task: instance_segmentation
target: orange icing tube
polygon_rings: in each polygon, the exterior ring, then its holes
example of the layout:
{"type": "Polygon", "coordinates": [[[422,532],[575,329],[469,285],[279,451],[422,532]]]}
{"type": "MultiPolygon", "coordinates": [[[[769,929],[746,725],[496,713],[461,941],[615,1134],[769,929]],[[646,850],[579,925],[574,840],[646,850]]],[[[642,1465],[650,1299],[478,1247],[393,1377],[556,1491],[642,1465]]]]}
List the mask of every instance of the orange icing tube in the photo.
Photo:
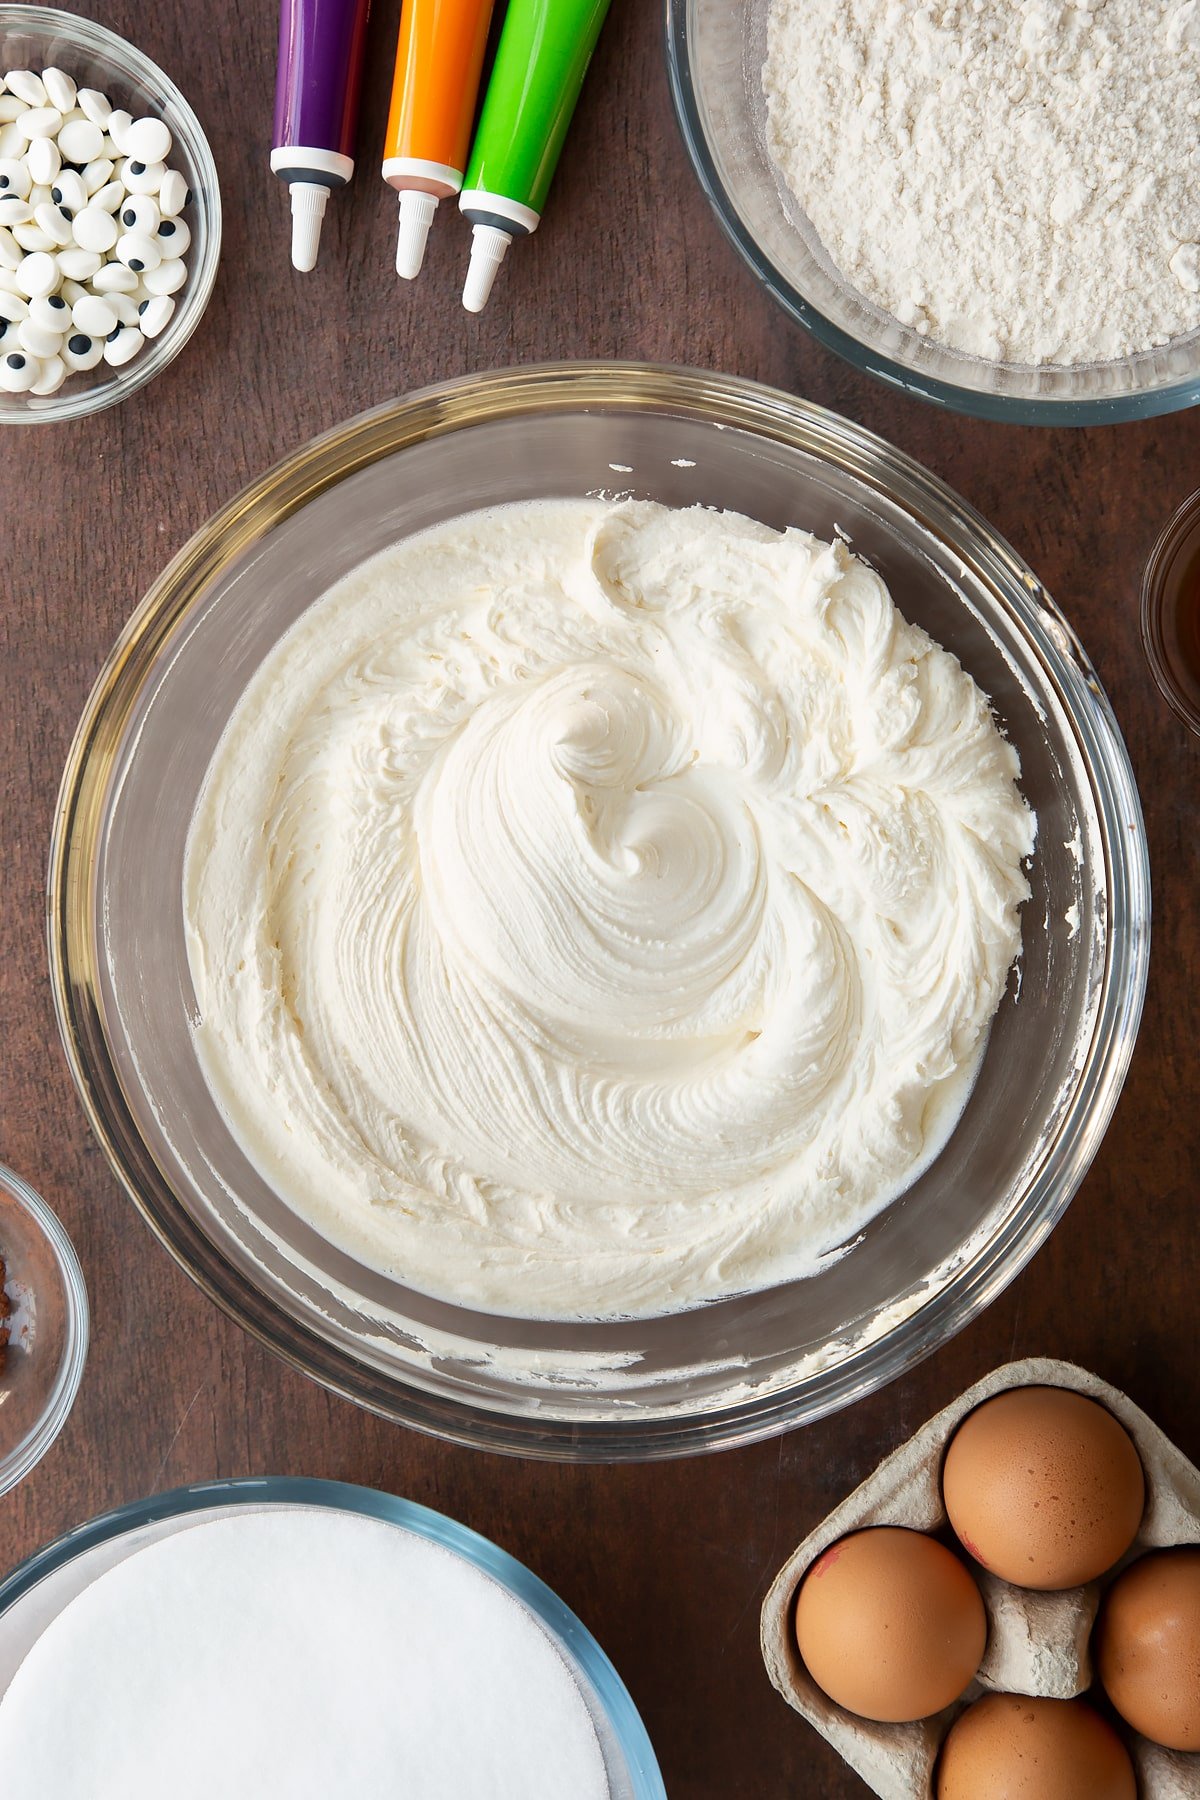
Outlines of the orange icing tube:
{"type": "Polygon", "coordinates": [[[494,0],[403,0],[391,103],[382,172],[385,180],[400,193],[400,222],[396,264],[399,275],[414,279],[422,265],[427,238],[439,201],[461,191],[491,15],[494,0]]]}

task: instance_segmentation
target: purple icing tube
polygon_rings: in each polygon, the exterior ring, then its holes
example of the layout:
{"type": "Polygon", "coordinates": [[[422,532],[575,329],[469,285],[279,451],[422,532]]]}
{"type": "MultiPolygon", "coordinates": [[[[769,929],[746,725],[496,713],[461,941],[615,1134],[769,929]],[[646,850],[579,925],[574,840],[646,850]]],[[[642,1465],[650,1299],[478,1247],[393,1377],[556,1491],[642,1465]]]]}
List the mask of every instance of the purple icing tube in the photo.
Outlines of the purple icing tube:
{"type": "Polygon", "coordinates": [[[323,217],[330,191],[347,184],[353,173],[355,132],[363,66],[369,0],[281,0],[278,66],[271,168],[290,186],[292,211],[292,264],[299,270],[310,271],[316,264],[323,217]]]}

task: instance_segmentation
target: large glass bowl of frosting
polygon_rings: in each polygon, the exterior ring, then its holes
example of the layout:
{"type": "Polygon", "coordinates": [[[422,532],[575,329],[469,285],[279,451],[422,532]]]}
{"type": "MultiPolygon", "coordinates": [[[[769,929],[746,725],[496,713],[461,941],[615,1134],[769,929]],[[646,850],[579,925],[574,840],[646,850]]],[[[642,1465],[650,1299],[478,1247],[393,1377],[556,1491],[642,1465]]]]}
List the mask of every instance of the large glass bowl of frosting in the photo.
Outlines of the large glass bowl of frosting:
{"type": "Polygon", "coordinates": [[[871,434],[802,401],[725,377],[645,366],[572,364],[494,373],[427,390],[354,419],[267,473],[186,545],[132,617],[90,699],[68,763],[55,828],[49,889],[53,972],[63,1038],[87,1113],[119,1179],[167,1247],[211,1297],[295,1366],[381,1414],[460,1441],[546,1458],[662,1457],[747,1441],[833,1411],[895,1377],[985,1308],[1040,1246],[1078,1189],[1112,1113],[1133,1047],[1148,965],[1149,881],[1139,801],[1123,742],[1086,656],[1034,575],[961,499],[871,434]]]}
{"type": "Polygon", "coordinates": [[[1195,179],[1195,94],[1200,71],[1200,19],[1191,3],[1109,0],[1103,5],[903,4],[890,0],[665,0],[668,64],[675,106],[688,154],[726,234],[779,306],[829,347],[888,384],[976,416],[1022,422],[1084,424],[1150,416],[1194,405],[1200,397],[1200,190],[1195,179]]]}

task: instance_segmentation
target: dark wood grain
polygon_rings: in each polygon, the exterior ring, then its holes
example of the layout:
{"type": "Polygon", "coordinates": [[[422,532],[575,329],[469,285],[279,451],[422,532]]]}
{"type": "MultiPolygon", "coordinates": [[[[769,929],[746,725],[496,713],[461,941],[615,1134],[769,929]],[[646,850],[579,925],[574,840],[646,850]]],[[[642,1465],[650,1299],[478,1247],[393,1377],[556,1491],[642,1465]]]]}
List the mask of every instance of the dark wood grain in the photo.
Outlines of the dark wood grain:
{"type": "MultiPolygon", "coordinates": [[[[1194,1045],[1197,1023],[1196,789],[1200,747],[1160,701],[1139,652],[1136,585],[1165,514],[1200,481],[1197,414],[1080,433],[984,425],[943,413],[868,382],[788,325],[726,245],[691,174],[670,113],[657,4],[616,0],[542,231],[510,257],[491,309],[473,321],[455,303],[466,241],[457,219],[440,222],[422,281],[407,290],[391,274],[394,208],[366,148],[352,193],[334,206],[318,272],[298,278],[285,266],[286,196],[266,169],[276,16],[270,0],[150,7],[124,1],[84,9],[134,39],[182,83],[212,138],[226,203],[226,251],[214,302],[193,344],[165,374],[125,405],[84,423],[0,435],[0,772],[0,1154],[46,1194],[73,1233],[91,1286],[95,1341],[80,1401],[58,1444],[30,1479],[0,1505],[0,1567],[102,1508],[187,1480],[255,1472],[309,1473],[375,1485],[438,1507],[494,1538],[555,1586],[612,1653],[646,1719],[673,1800],[847,1800],[865,1790],[771,1690],[757,1655],[757,1612],[764,1586],[789,1547],[905,1433],[991,1366],[1017,1352],[1068,1355],[1126,1389],[1200,1459],[1195,1176],[1200,1140],[1194,1045]],[[43,943],[43,883],[52,804],[74,723],[111,639],[162,564],[216,507],[274,460],[345,416],[419,384],[487,366],[588,354],[691,362],[779,384],[873,427],[956,485],[1025,554],[1070,615],[1097,664],[1127,735],[1144,797],[1156,881],[1154,967],[1140,1043],[1121,1105],[1085,1187],[1048,1247],[984,1318],[909,1377],[846,1414],[750,1451],[669,1466],[583,1470],[500,1459],[446,1447],[363,1415],[281,1367],[191,1288],[118,1193],[77,1106],[55,1035],[43,943]]],[[[376,0],[363,146],[380,143],[398,0],[376,0]]]]}

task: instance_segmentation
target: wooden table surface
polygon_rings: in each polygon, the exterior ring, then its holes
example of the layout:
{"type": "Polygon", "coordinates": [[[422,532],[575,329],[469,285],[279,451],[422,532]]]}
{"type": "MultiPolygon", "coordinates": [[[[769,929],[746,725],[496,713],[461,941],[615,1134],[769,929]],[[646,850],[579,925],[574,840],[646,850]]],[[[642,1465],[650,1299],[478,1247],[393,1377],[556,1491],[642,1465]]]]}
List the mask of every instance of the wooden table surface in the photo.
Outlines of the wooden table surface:
{"type": "Polygon", "coordinates": [[[376,174],[399,0],[374,4],[360,175],[330,213],[319,271],[301,278],[287,266],[286,195],[267,170],[276,8],[269,0],[149,7],[122,0],[83,9],[139,43],[187,92],[211,138],[223,185],[227,235],[216,295],[197,336],[169,370],[125,405],[78,424],[0,433],[0,848],[0,1155],[45,1194],[74,1236],[91,1290],[94,1338],[80,1401],[52,1453],[0,1509],[0,1568],[101,1509],[190,1480],[255,1473],[304,1473],[368,1484],[436,1507],[495,1539],[557,1589],[613,1657],[648,1725],[672,1800],[848,1800],[866,1790],[769,1687],[756,1648],[760,1596],[785,1552],[902,1437],[990,1367],[1019,1353],[1069,1356],[1125,1389],[1200,1460],[1195,1184],[1200,1142],[1194,1048],[1197,1023],[1196,790],[1200,745],[1162,704],[1140,653],[1136,596],[1143,562],[1167,513],[1197,485],[1198,415],[1078,432],[974,423],[874,385],[787,323],[727,246],[688,167],[669,104],[659,4],[615,0],[542,231],[512,253],[487,314],[472,320],[457,305],[466,233],[454,216],[438,222],[423,279],[410,289],[391,274],[394,204],[376,174]],[[777,384],[861,421],[951,481],[1014,543],[1066,609],[1097,665],[1127,737],[1144,799],[1155,880],[1154,962],[1140,1042],[1120,1106],[1087,1183],[1046,1249],[983,1318],[908,1377],[838,1418],[748,1450],[658,1467],[562,1468],[453,1449],[365,1415],[286,1369],[206,1302],[151,1238],[92,1142],[57,1043],[43,943],[43,888],[52,806],[75,721],[111,640],[167,557],[248,479],[338,420],[417,385],[471,370],[576,355],[698,364],[777,384]]]}

